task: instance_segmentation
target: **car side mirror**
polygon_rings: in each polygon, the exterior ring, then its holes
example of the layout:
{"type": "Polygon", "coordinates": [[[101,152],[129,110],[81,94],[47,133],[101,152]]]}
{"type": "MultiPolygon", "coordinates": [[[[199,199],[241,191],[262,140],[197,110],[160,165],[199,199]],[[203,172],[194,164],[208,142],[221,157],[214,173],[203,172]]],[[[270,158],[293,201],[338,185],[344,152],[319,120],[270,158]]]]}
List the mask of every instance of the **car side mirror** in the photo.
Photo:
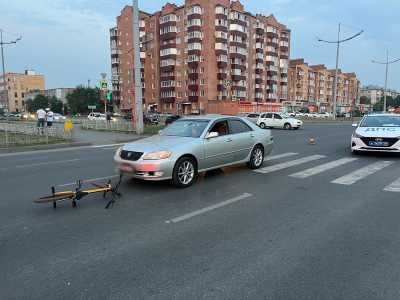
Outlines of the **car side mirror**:
{"type": "Polygon", "coordinates": [[[217,132],[209,132],[206,136],[205,138],[208,139],[215,138],[219,136],[219,133],[217,132]]]}
{"type": "Polygon", "coordinates": [[[358,127],[358,124],[357,123],[353,123],[352,126],[353,127],[358,127]]]}

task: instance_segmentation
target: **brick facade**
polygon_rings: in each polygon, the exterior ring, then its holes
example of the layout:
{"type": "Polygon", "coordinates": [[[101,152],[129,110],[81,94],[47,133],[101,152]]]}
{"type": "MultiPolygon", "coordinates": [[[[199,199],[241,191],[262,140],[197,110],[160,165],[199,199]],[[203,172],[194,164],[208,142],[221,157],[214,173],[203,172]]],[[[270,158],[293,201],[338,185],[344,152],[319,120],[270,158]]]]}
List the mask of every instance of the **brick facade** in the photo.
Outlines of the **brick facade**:
{"type": "MultiPolygon", "coordinates": [[[[268,102],[278,103],[287,100],[288,71],[290,47],[290,30],[284,25],[279,23],[274,16],[253,15],[245,11],[243,6],[239,1],[219,0],[186,0],[183,6],[168,3],[162,7],[160,11],[153,14],[140,13],[141,22],[140,31],[143,90],[145,110],[153,108],[161,112],[166,112],[187,114],[192,113],[207,113],[210,107],[230,107],[230,105],[208,105],[209,101],[233,101],[268,102]]],[[[132,7],[126,6],[117,18],[117,26],[110,31],[113,91],[116,109],[122,111],[130,111],[134,102],[132,36],[132,7]]]]}

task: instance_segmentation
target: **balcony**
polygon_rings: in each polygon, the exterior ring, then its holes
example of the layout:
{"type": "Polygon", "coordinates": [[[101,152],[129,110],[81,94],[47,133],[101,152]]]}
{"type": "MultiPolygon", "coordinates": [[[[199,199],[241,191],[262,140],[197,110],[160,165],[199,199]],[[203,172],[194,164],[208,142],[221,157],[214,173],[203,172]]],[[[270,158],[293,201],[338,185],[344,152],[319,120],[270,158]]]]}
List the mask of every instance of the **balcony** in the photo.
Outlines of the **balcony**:
{"type": "Polygon", "coordinates": [[[268,99],[277,99],[277,94],[275,93],[268,93],[267,96],[268,99]]]}
{"type": "Polygon", "coordinates": [[[271,26],[267,26],[266,28],[267,36],[270,37],[278,37],[278,32],[276,28],[271,26]]]}
{"type": "Polygon", "coordinates": [[[277,74],[278,72],[278,67],[271,65],[270,65],[266,67],[267,72],[271,74],[277,74]]]}
{"type": "Polygon", "coordinates": [[[113,56],[117,56],[122,54],[121,50],[117,49],[112,49],[111,52],[112,57],[113,56]]]}
{"type": "Polygon", "coordinates": [[[196,5],[194,6],[193,6],[189,8],[188,9],[186,13],[187,16],[200,15],[201,17],[202,13],[202,8],[200,6],[196,5]]]}

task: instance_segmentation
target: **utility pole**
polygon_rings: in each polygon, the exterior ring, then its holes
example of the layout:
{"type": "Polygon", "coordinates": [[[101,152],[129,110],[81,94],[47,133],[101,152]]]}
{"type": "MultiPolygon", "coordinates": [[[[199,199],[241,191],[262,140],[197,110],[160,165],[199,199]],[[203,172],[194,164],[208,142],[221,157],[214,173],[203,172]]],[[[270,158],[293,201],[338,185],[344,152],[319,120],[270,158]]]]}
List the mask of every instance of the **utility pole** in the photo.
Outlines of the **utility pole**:
{"type": "Polygon", "coordinates": [[[359,36],[363,33],[363,30],[352,36],[351,37],[340,40],[340,37],[341,25],[339,22],[338,29],[338,34],[337,39],[336,41],[332,41],[324,40],[320,38],[317,38],[319,42],[321,42],[337,44],[336,59],[335,75],[334,79],[333,96],[333,119],[336,119],[336,114],[337,114],[336,110],[337,102],[337,83],[338,79],[339,59],[339,54],[340,44],[344,42],[349,41],[359,36]]]}
{"type": "Polygon", "coordinates": [[[387,89],[388,71],[389,65],[397,62],[400,61],[400,58],[395,60],[389,61],[389,52],[387,48],[386,53],[386,60],[385,62],[381,62],[373,60],[372,59],[372,63],[381,64],[382,64],[386,65],[385,76],[385,80],[384,95],[384,99],[383,112],[386,112],[387,106],[387,89]]]}
{"type": "Polygon", "coordinates": [[[3,50],[5,44],[6,45],[15,44],[23,38],[21,37],[19,37],[15,40],[9,41],[7,42],[3,41],[3,31],[4,30],[0,29],[0,44],[1,52],[2,64],[3,84],[3,88],[5,91],[5,103],[7,107],[7,111],[9,106],[8,94],[8,90],[6,84],[6,76],[5,67],[4,48],[3,50]]]}
{"type": "Polygon", "coordinates": [[[141,72],[140,49],[140,41],[139,36],[140,38],[139,25],[139,13],[138,0],[133,0],[133,22],[132,26],[133,32],[132,30],[133,35],[134,63],[134,77],[135,87],[134,91],[135,95],[135,126],[137,134],[143,134],[144,129],[143,122],[143,106],[142,93],[141,72]]]}

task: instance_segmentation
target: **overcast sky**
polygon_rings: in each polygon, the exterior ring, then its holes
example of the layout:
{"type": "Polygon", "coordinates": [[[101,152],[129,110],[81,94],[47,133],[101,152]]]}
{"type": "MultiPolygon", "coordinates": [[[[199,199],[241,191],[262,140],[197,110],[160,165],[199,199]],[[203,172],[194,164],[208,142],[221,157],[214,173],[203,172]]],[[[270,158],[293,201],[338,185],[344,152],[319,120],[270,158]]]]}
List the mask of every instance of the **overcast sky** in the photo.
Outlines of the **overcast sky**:
{"type": "MultiPolygon", "coordinates": [[[[0,0],[0,26],[5,32],[5,40],[11,40],[22,34],[23,39],[16,45],[6,47],[5,51],[7,71],[22,72],[26,67],[46,75],[46,88],[63,87],[71,87],[81,84],[87,84],[88,78],[93,83],[98,81],[101,72],[110,73],[109,27],[114,26],[116,17],[124,6],[131,1],[112,0],[0,0]]],[[[384,60],[387,47],[392,58],[400,58],[400,23],[399,18],[400,0],[243,0],[246,10],[253,13],[274,14],[280,22],[284,23],[292,30],[291,49],[291,58],[303,57],[311,64],[324,64],[334,69],[335,59],[335,46],[316,42],[317,35],[326,39],[336,39],[338,21],[343,24],[343,37],[351,35],[362,29],[366,32],[361,37],[346,44],[341,48],[340,67],[344,72],[356,72],[363,85],[372,84],[384,85],[384,66],[371,64],[371,59],[384,60]]],[[[400,89],[400,62],[391,66],[388,87],[400,89]]],[[[168,1],[152,0],[139,0],[140,9],[150,12],[155,11],[168,1]]],[[[179,5],[184,1],[174,1],[179,5]]]]}

